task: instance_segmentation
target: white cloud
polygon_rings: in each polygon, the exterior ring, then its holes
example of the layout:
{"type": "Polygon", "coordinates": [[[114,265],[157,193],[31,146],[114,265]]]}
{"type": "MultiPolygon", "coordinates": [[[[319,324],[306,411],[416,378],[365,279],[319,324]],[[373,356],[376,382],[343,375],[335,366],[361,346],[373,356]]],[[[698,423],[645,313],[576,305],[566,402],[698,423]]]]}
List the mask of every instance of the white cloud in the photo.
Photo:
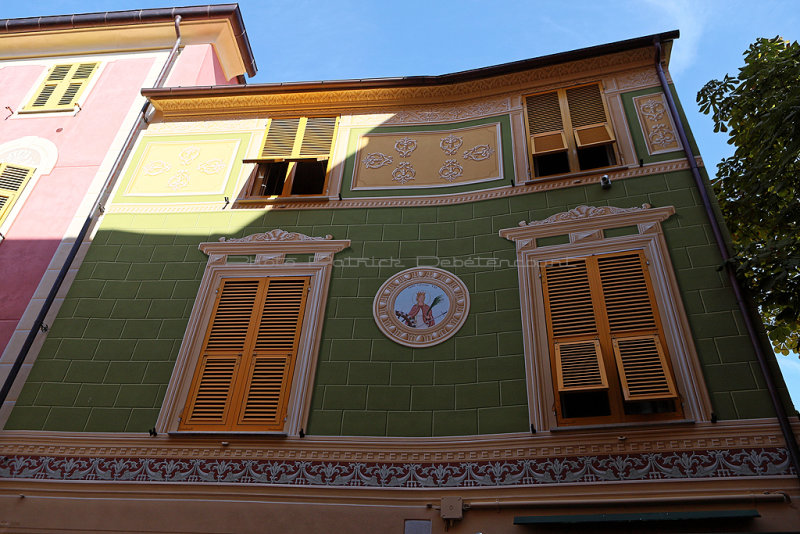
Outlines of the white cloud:
{"type": "Polygon", "coordinates": [[[670,62],[670,71],[674,74],[679,73],[691,66],[697,57],[702,35],[706,27],[706,23],[710,14],[710,4],[693,0],[673,0],[669,1],[657,0],[645,0],[645,2],[657,11],[661,12],[670,22],[663,24],[670,29],[675,28],[679,29],[681,33],[679,47],[674,47],[670,62]]]}

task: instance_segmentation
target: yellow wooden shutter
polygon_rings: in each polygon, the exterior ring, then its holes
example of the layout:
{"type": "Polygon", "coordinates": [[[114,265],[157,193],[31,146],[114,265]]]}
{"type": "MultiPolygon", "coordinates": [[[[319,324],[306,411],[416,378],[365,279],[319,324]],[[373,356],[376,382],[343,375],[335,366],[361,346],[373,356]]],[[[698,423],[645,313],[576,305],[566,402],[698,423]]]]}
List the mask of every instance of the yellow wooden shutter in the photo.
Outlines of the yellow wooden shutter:
{"type": "Polygon", "coordinates": [[[309,278],[300,278],[276,277],[268,280],[264,302],[256,334],[248,381],[245,389],[243,406],[239,416],[239,425],[256,425],[265,430],[279,430],[283,427],[298,349],[308,287],[309,278]]]}
{"type": "Polygon", "coordinates": [[[336,117],[310,117],[307,120],[303,134],[302,143],[299,151],[299,155],[306,156],[312,156],[327,157],[331,150],[336,123],[336,117]]]}
{"type": "Polygon", "coordinates": [[[32,100],[22,111],[49,111],[72,110],[78,99],[87,86],[92,75],[96,69],[99,63],[78,63],[74,64],[65,64],[53,66],[32,100]]]}
{"type": "Polygon", "coordinates": [[[9,164],[0,164],[0,224],[4,221],[27,183],[34,174],[35,169],[9,164]]]}
{"type": "Polygon", "coordinates": [[[630,401],[676,398],[676,391],[666,353],[661,344],[655,299],[648,278],[645,258],[641,252],[629,252],[598,257],[597,263],[616,361],[625,400],[630,401]]]}
{"type": "Polygon", "coordinates": [[[609,388],[604,367],[601,348],[598,339],[598,332],[586,260],[571,260],[567,262],[545,266],[543,270],[543,278],[548,326],[553,347],[553,359],[554,373],[559,391],[597,390],[609,388]]]}
{"type": "Polygon", "coordinates": [[[294,153],[295,138],[300,124],[300,118],[291,118],[287,119],[271,119],[267,132],[261,155],[262,158],[273,158],[278,159],[291,157],[294,153]]]}
{"type": "Polygon", "coordinates": [[[204,343],[200,360],[194,376],[185,412],[180,425],[180,429],[228,430],[232,403],[238,371],[241,366],[251,328],[253,311],[260,292],[261,281],[257,279],[226,279],[221,284],[204,343]]]}
{"type": "Polygon", "coordinates": [[[591,84],[567,89],[566,94],[574,136],[579,148],[610,143],[615,139],[607,116],[600,89],[599,84],[591,84]]]}
{"type": "Polygon", "coordinates": [[[567,150],[567,143],[563,123],[558,93],[554,91],[530,96],[526,98],[526,109],[531,140],[532,152],[537,155],[567,150]]]}

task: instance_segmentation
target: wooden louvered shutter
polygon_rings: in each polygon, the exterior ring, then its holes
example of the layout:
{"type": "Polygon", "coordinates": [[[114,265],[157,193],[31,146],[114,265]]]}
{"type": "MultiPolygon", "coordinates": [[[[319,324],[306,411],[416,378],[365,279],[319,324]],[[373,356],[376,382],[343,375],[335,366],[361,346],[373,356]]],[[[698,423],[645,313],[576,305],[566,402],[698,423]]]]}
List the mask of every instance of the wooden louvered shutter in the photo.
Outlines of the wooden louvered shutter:
{"type": "Polygon", "coordinates": [[[307,277],[276,277],[264,279],[226,279],[222,281],[179,429],[213,431],[266,431],[282,429],[287,410],[291,385],[301,332],[309,281],[307,277]]]}
{"type": "Polygon", "coordinates": [[[52,67],[47,77],[32,100],[23,110],[29,111],[48,111],[71,110],[86,87],[92,75],[96,69],[99,63],[78,63],[76,64],[63,64],[52,67]]]}
{"type": "Polygon", "coordinates": [[[615,141],[606,112],[599,85],[591,84],[567,89],[566,94],[573,132],[578,148],[605,144],[615,141]]]}
{"type": "Polygon", "coordinates": [[[7,164],[0,164],[0,223],[2,223],[12,208],[27,183],[34,174],[35,169],[19,166],[7,164]]]}
{"type": "Polygon", "coordinates": [[[267,279],[266,294],[258,323],[245,391],[244,398],[238,420],[240,426],[256,425],[265,430],[279,430],[283,427],[301,332],[309,280],[308,278],[276,278],[267,279]]]}
{"type": "Polygon", "coordinates": [[[291,157],[295,152],[295,143],[296,137],[300,123],[300,118],[291,118],[287,119],[271,119],[262,150],[261,158],[271,158],[278,159],[291,157]]]}
{"type": "Polygon", "coordinates": [[[536,155],[563,151],[567,150],[567,144],[558,93],[554,91],[530,96],[526,98],[526,108],[532,151],[536,155]]]}
{"type": "Polygon", "coordinates": [[[553,363],[557,386],[560,392],[608,389],[608,384],[601,351],[587,264],[586,260],[572,260],[568,262],[544,266],[543,278],[548,326],[553,347],[554,358],[553,363]]]}
{"type": "Polygon", "coordinates": [[[613,348],[624,396],[626,401],[654,400],[675,398],[677,394],[667,357],[661,343],[655,303],[652,290],[646,272],[646,261],[641,252],[626,253],[600,256],[597,261],[613,348]]]}
{"type": "Polygon", "coordinates": [[[261,281],[257,279],[225,279],[221,284],[196,372],[191,386],[186,409],[180,425],[180,429],[228,430],[238,373],[249,341],[253,313],[260,294],[261,281]]]}
{"type": "Polygon", "coordinates": [[[336,117],[311,117],[307,119],[303,133],[302,142],[299,151],[299,156],[307,156],[328,157],[331,150],[336,123],[336,117]]]}

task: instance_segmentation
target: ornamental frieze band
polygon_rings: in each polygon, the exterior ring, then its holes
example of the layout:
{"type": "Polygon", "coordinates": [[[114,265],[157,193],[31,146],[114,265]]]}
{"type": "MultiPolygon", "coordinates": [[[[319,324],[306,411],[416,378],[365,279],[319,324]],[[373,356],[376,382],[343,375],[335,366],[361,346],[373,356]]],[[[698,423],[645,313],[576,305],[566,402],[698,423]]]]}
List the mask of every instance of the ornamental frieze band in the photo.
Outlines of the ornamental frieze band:
{"type": "Polygon", "coordinates": [[[784,448],[761,448],[756,449],[700,450],[674,452],[562,457],[473,462],[399,463],[245,459],[105,458],[90,457],[5,456],[0,459],[0,478],[81,481],[178,482],[319,486],[338,487],[357,486],[379,488],[509,487],[551,484],[617,481],[731,478],[763,476],[789,476],[795,474],[784,448]]]}

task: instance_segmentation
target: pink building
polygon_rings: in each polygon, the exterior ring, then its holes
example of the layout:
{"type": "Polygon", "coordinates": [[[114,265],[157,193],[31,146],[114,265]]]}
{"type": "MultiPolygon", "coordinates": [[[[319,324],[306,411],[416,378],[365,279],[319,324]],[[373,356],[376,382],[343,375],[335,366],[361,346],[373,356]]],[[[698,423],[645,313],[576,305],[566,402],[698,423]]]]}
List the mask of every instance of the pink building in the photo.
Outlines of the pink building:
{"type": "Polygon", "coordinates": [[[4,381],[1,417],[5,418],[13,405],[17,392],[8,390],[15,374],[26,375],[32,363],[26,356],[37,343],[36,331],[47,329],[64,298],[58,288],[76,274],[71,261],[83,252],[75,243],[91,232],[129,149],[152,112],[139,90],[150,87],[243,84],[245,75],[255,75],[256,67],[237,4],[127,11],[0,20],[0,178],[0,377],[4,381]]]}

